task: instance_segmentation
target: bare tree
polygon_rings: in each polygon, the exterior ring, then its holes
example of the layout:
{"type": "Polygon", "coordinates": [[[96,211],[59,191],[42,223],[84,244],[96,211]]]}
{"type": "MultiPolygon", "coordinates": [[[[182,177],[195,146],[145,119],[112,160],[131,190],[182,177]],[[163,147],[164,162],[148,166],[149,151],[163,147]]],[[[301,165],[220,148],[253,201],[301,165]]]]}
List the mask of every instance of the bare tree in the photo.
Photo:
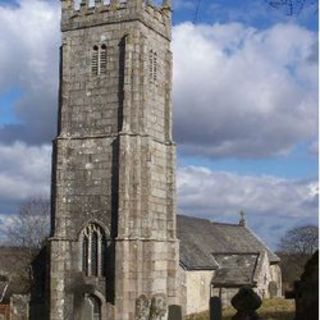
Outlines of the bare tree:
{"type": "Polygon", "coordinates": [[[310,259],[312,255],[318,248],[318,227],[313,225],[305,225],[307,226],[297,227],[290,230],[281,238],[279,245],[279,252],[277,252],[281,259],[281,266],[283,277],[284,289],[290,289],[294,281],[299,279],[303,270],[305,263],[310,259]]]}
{"type": "Polygon", "coordinates": [[[299,15],[302,10],[308,6],[313,6],[316,13],[317,9],[317,4],[318,4],[317,0],[265,0],[269,5],[276,9],[282,10],[286,13],[284,14],[291,16],[295,15],[299,15]]]}
{"type": "Polygon", "coordinates": [[[318,249],[318,227],[313,225],[307,225],[305,226],[297,227],[287,232],[284,237],[281,238],[279,247],[280,251],[287,253],[292,254],[299,256],[307,256],[311,257],[314,252],[318,249]]]}
{"type": "Polygon", "coordinates": [[[43,246],[49,234],[50,218],[50,201],[46,198],[36,197],[38,198],[30,198],[24,201],[20,206],[16,215],[15,214],[7,225],[6,229],[2,231],[6,237],[6,249],[10,253],[7,258],[6,264],[9,272],[9,289],[12,283],[19,283],[19,290],[23,292],[29,292],[34,283],[34,278],[36,275],[33,269],[33,262],[43,246]]]}
{"type": "Polygon", "coordinates": [[[4,230],[9,245],[27,248],[34,251],[41,249],[49,233],[50,221],[50,202],[47,198],[29,198],[20,205],[17,215],[13,217],[11,222],[5,231],[4,230]]]}

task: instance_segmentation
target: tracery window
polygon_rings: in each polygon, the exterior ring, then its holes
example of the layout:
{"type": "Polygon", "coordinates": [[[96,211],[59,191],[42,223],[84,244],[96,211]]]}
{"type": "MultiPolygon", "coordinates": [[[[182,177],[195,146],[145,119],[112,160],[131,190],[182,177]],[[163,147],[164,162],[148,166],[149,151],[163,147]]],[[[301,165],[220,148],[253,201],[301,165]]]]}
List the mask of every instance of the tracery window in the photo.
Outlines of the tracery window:
{"type": "Polygon", "coordinates": [[[104,74],[106,73],[107,65],[107,48],[105,44],[103,44],[100,46],[95,45],[92,50],[91,66],[91,70],[93,75],[99,75],[104,74]]]}
{"type": "Polygon", "coordinates": [[[81,236],[82,246],[82,270],[86,276],[92,276],[96,277],[105,276],[106,263],[107,253],[107,245],[106,236],[104,231],[99,225],[92,223],[87,226],[82,232],[81,236]]]}

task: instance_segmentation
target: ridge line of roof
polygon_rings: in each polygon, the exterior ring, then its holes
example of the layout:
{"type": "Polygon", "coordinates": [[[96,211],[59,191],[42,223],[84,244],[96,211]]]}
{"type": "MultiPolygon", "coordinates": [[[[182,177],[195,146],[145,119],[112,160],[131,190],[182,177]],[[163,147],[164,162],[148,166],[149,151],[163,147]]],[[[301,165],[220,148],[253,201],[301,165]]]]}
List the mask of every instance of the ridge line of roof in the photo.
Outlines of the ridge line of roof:
{"type": "Polygon", "coordinates": [[[177,214],[177,216],[179,216],[183,218],[186,218],[200,220],[210,222],[211,224],[224,225],[235,227],[240,227],[247,228],[244,226],[240,225],[237,223],[220,222],[208,219],[209,218],[204,218],[193,216],[191,216],[183,214],[177,214]]]}

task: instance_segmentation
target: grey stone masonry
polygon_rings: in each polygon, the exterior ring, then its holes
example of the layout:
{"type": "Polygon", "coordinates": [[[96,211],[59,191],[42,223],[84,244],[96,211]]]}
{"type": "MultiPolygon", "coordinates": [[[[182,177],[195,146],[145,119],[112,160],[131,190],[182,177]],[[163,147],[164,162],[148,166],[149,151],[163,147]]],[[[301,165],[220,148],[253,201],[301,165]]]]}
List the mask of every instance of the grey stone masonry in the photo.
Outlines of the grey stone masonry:
{"type": "Polygon", "coordinates": [[[175,145],[172,139],[172,108],[171,104],[172,76],[172,55],[170,50],[171,30],[171,10],[169,0],[158,6],[140,0],[112,1],[107,5],[101,0],[82,0],[77,10],[72,0],[62,0],[61,29],[62,33],[58,127],[58,134],[53,144],[52,189],[52,226],[50,242],[50,320],[94,320],[134,320],[137,299],[142,295],[151,300],[160,295],[167,307],[178,304],[176,275],[178,267],[179,248],[176,236],[175,161],[175,145]]]}

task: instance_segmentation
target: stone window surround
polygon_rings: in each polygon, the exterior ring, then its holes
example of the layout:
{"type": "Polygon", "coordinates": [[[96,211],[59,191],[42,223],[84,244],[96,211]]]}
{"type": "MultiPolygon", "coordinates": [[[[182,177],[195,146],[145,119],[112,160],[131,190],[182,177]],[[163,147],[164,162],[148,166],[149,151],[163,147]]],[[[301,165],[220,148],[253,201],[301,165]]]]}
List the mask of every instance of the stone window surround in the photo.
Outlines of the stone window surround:
{"type": "Polygon", "coordinates": [[[107,248],[107,232],[105,232],[104,228],[95,222],[90,222],[83,228],[80,234],[79,241],[80,262],[79,266],[81,271],[85,273],[86,276],[91,277],[105,277],[105,261],[102,259],[106,260],[107,248]],[[92,250],[92,237],[93,233],[96,233],[98,237],[98,251],[96,259],[97,261],[97,274],[93,274],[92,269],[92,263],[91,259],[92,255],[91,248],[92,250]],[[87,255],[87,270],[83,270],[83,263],[84,255],[83,244],[85,236],[88,240],[87,255]],[[105,244],[104,253],[102,246],[103,242],[105,244]]]}

